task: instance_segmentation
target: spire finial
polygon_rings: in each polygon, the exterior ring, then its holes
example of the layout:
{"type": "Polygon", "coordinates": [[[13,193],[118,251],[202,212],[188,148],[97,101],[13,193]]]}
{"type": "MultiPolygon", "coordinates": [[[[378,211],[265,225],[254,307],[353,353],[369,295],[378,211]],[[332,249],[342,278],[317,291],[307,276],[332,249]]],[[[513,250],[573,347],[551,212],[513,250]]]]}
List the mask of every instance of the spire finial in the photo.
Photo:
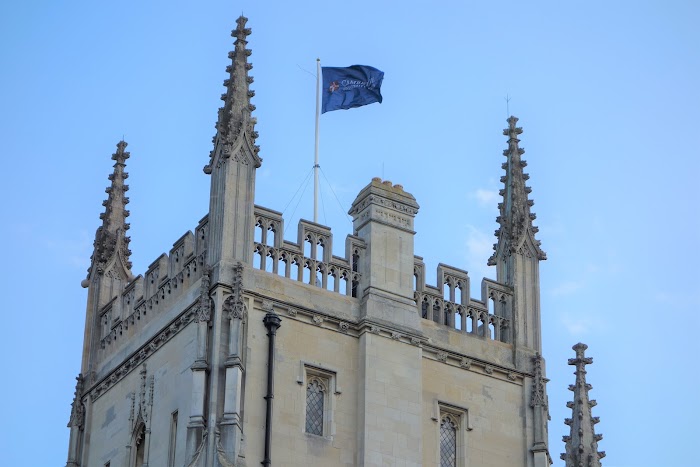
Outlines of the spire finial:
{"type": "Polygon", "coordinates": [[[127,160],[131,154],[125,150],[128,145],[123,139],[117,143],[117,150],[111,157],[115,162],[113,171],[108,177],[111,182],[110,186],[106,188],[107,198],[103,203],[105,210],[100,216],[103,224],[97,230],[94,243],[94,250],[90,267],[88,271],[88,278],[91,274],[94,267],[98,273],[104,273],[108,265],[116,258],[120,264],[125,279],[131,277],[131,263],[129,259],[131,252],[128,247],[130,239],[125,232],[131,227],[125,220],[130,214],[126,207],[130,199],[124,195],[130,187],[124,182],[128,178],[128,174],[125,170],[127,160]]]}
{"type": "Polygon", "coordinates": [[[256,94],[248,86],[254,81],[252,76],[248,76],[248,71],[252,69],[252,64],[248,63],[248,57],[252,54],[251,50],[246,48],[248,43],[247,38],[251,33],[251,29],[245,27],[248,19],[242,15],[236,20],[237,26],[230,34],[235,38],[233,51],[229,52],[229,58],[233,61],[226,69],[230,77],[223,82],[227,92],[220,97],[224,102],[224,106],[219,109],[218,119],[216,126],[217,133],[214,138],[214,147],[210,155],[210,162],[204,169],[205,173],[211,173],[217,155],[226,158],[230,157],[232,153],[245,139],[252,153],[255,165],[259,168],[261,160],[257,155],[259,147],[254,143],[258,135],[254,128],[257,120],[250,115],[256,108],[249,100],[256,94]]]}
{"type": "Polygon", "coordinates": [[[586,383],[586,373],[585,366],[593,363],[593,359],[584,355],[588,345],[579,342],[571,348],[576,352],[576,357],[568,360],[568,364],[576,367],[576,383],[568,387],[574,394],[573,401],[567,403],[567,407],[572,409],[572,417],[565,419],[565,424],[570,425],[570,435],[562,437],[567,451],[561,454],[561,459],[565,461],[566,467],[601,467],[600,461],[605,455],[604,451],[599,452],[597,444],[603,436],[595,433],[595,424],[599,423],[599,418],[592,416],[591,408],[596,405],[596,401],[589,399],[588,391],[592,389],[591,385],[586,383]]]}
{"type": "Polygon", "coordinates": [[[530,208],[534,203],[528,196],[532,189],[524,184],[530,176],[522,171],[527,164],[521,157],[525,150],[519,147],[519,136],[523,131],[521,127],[517,127],[518,118],[511,116],[507,119],[508,127],[503,130],[503,134],[508,137],[508,148],[502,152],[508,159],[501,167],[507,172],[501,179],[505,186],[499,193],[503,198],[503,202],[499,204],[499,216],[497,220],[500,228],[494,233],[498,238],[498,243],[494,244],[494,253],[488,261],[488,265],[496,265],[499,254],[506,255],[518,251],[524,244],[529,253],[541,260],[546,260],[546,254],[541,250],[539,241],[534,238],[539,229],[531,223],[536,217],[535,213],[531,213],[530,208]]]}

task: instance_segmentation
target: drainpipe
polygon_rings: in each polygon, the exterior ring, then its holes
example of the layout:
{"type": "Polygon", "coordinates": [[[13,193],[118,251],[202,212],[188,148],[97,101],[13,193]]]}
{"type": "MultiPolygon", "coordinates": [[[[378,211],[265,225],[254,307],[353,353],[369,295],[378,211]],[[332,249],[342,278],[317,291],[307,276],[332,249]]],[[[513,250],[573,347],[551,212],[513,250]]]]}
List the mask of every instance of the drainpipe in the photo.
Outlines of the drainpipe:
{"type": "Polygon", "coordinates": [[[281,320],[278,315],[271,311],[264,316],[263,322],[268,331],[267,335],[269,338],[268,363],[267,395],[265,396],[266,404],[266,424],[265,435],[264,458],[261,464],[265,466],[271,466],[271,460],[270,456],[271,446],[272,410],[272,404],[274,396],[274,363],[275,337],[277,330],[281,324],[281,320]]]}

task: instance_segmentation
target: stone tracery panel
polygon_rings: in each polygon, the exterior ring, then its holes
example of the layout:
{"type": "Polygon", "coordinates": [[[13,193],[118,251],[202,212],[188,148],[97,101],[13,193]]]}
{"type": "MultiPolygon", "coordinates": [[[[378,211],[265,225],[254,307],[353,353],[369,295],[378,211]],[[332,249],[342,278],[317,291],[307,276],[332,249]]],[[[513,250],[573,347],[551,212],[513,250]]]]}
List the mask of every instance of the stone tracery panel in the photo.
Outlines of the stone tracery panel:
{"type": "Polygon", "coordinates": [[[487,339],[510,343],[511,339],[509,330],[512,317],[512,291],[510,287],[489,279],[482,279],[482,299],[469,298],[469,288],[470,280],[467,272],[442,264],[438,265],[437,272],[438,283],[441,287],[426,285],[425,266],[420,256],[414,256],[414,298],[417,308],[417,312],[422,318],[453,329],[459,332],[487,339]],[[489,300],[494,302],[493,312],[489,314],[489,300]]]}
{"type": "Polygon", "coordinates": [[[346,256],[342,258],[332,254],[332,245],[333,237],[329,228],[309,221],[301,220],[298,226],[297,243],[283,240],[284,222],[281,213],[259,206],[255,206],[256,229],[259,229],[253,247],[255,268],[337,293],[357,297],[359,293],[357,289],[361,273],[358,266],[360,257],[364,248],[364,242],[357,237],[349,236],[346,242],[346,256]],[[274,232],[273,240],[267,235],[269,231],[274,232]]]}

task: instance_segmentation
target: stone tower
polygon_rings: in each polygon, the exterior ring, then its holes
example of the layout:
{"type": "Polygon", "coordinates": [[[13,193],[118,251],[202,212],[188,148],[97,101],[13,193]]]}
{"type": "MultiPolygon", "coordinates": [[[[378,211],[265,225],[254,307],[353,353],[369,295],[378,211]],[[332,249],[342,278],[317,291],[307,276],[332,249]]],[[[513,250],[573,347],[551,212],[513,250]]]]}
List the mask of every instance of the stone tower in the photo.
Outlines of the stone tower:
{"type": "Polygon", "coordinates": [[[495,252],[489,263],[497,265],[497,280],[482,279],[479,297],[470,297],[470,278],[467,271],[441,263],[430,281],[422,258],[414,253],[414,221],[420,205],[401,185],[375,178],[358,194],[350,209],[354,231],[344,239],[342,257],[334,254],[333,234],[327,226],[300,220],[295,241],[283,239],[284,220],[280,212],[254,204],[256,168],[260,167],[253,111],[246,18],[240,17],[232,34],[235,39],[212,151],[204,171],[211,179],[209,211],[196,227],[179,238],[167,254],[160,255],[143,274],[134,277],[130,270],[124,191],[126,143],[119,143],[102,227],[97,232],[91,268],[83,285],[88,288],[84,353],[69,422],[71,433],[67,465],[72,467],[313,465],[338,466],[548,466],[546,376],[541,350],[538,267],[545,256],[534,236],[530,207],[515,117],[508,118],[505,172],[495,252]]]}

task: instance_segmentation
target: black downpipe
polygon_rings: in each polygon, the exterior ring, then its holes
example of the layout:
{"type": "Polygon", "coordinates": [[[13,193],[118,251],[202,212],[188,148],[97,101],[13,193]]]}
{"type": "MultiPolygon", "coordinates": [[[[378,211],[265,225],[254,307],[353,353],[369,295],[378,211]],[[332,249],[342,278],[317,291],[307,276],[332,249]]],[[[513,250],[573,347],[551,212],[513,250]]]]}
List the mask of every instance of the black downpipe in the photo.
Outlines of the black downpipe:
{"type": "Polygon", "coordinates": [[[274,366],[275,344],[275,337],[277,330],[281,324],[281,320],[275,312],[270,311],[264,317],[263,322],[268,331],[267,335],[269,338],[268,364],[267,396],[265,396],[266,404],[266,426],[265,433],[264,460],[260,463],[266,467],[271,465],[271,439],[272,417],[272,406],[274,395],[274,366]]]}

